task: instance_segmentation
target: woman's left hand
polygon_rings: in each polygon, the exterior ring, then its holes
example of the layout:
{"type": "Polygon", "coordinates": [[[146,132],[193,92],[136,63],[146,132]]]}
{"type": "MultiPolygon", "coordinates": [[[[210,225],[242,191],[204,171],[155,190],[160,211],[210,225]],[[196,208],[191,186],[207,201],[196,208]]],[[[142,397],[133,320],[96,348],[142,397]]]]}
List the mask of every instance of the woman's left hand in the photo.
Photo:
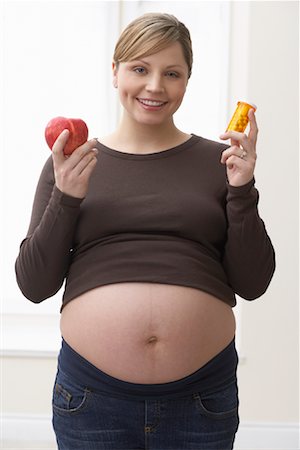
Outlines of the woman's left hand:
{"type": "Polygon", "coordinates": [[[231,146],[222,152],[221,163],[226,164],[227,168],[227,176],[229,184],[233,186],[241,186],[246,184],[251,181],[254,175],[254,171],[257,157],[256,150],[256,144],[258,131],[254,109],[250,109],[248,113],[250,128],[248,136],[244,133],[233,131],[228,131],[220,136],[220,139],[224,140],[231,139],[231,146]]]}

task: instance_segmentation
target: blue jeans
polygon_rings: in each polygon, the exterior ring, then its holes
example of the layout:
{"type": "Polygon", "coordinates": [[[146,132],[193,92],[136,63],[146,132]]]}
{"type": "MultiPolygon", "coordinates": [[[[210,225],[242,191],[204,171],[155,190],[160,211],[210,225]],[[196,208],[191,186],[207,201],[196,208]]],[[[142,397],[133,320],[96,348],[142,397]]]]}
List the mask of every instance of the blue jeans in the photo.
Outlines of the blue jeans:
{"type": "Polygon", "coordinates": [[[238,393],[236,375],[237,358],[234,342],[194,374],[176,382],[157,385],[138,385],[117,380],[101,372],[64,343],[64,351],[60,356],[53,394],[53,425],[57,440],[59,450],[183,450],[187,449],[202,450],[232,450],[235,435],[239,425],[238,410],[238,393]],[[78,368],[82,367],[82,381],[78,380],[78,368]],[[163,395],[158,389],[173,388],[163,395]],[[149,389],[143,393],[135,390],[144,387],[149,389]],[[77,378],[71,374],[72,365],[77,378]],[[179,390],[178,386],[184,386],[184,390],[179,390]],[[225,378],[220,381],[222,372],[225,378]],[[118,390],[114,384],[121,386],[118,390]],[[93,377],[99,375],[99,380],[93,377]]]}

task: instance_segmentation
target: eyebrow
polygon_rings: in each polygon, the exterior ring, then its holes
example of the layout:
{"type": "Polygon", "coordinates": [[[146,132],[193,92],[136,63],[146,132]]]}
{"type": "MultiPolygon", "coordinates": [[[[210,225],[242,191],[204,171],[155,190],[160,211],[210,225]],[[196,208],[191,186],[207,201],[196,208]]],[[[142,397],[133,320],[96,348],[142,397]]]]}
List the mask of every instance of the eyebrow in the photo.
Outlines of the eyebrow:
{"type": "MultiPolygon", "coordinates": [[[[175,68],[175,67],[184,68],[182,65],[178,64],[171,64],[166,67],[166,69],[175,68]]],[[[131,63],[140,62],[144,64],[145,65],[149,66],[152,65],[147,62],[143,60],[137,59],[139,60],[135,60],[131,61],[131,63]]]]}

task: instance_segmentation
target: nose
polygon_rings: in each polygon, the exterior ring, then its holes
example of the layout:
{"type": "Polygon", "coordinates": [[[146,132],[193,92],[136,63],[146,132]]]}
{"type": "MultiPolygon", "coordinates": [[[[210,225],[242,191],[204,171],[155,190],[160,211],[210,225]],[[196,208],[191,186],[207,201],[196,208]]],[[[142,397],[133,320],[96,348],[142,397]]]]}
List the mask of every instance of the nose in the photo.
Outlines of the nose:
{"type": "Polygon", "coordinates": [[[164,91],[164,85],[162,77],[159,75],[158,74],[156,75],[153,74],[152,76],[148,78],[147,82],[146,89],[148,92],[155,92],[160,93],[164,91]]]}

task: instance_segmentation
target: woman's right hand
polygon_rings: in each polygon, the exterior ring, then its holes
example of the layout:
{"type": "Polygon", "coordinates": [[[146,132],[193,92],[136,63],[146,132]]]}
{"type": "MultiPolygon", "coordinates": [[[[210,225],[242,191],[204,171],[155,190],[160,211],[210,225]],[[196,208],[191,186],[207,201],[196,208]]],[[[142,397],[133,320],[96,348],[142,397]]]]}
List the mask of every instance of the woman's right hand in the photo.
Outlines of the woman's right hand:
{"type": "Polygon", "coordinates": [[[97,140],[95,139],[90,140],[80,146],[69,156],[65,156],[63,150],[67,142],[69,136],[69,132],[66,128],[58,137],[53,146],[52,151],[55,181],[57,188],[62,192],[70,196],[78,198],[83,198],[86,196],[90,177],[96,165],[98,151],[95,147],[97,140]]]}

